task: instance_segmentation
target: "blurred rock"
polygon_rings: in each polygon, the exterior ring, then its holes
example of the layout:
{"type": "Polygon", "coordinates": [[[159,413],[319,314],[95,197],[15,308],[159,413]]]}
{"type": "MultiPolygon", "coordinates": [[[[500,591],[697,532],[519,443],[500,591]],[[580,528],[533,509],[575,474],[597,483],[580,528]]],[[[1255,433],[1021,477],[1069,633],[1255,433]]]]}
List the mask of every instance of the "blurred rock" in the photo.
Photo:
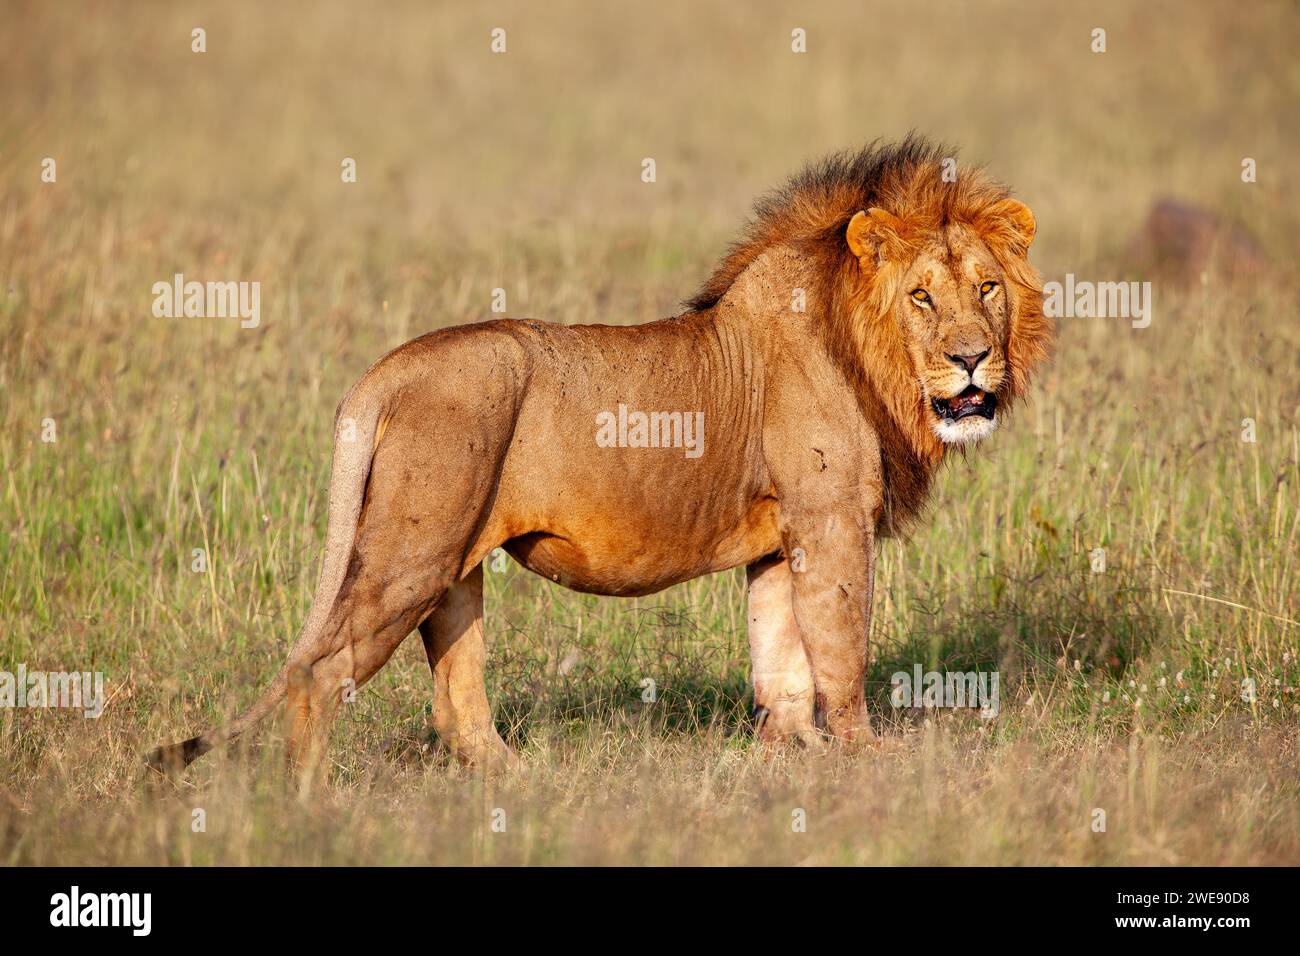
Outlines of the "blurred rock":
{"type": "Polygon", "coordinates": [[[1242,279],[1260,275],[1268,270],[1268,262],[1258,242],[1243,228],[1227,222],[1213,212],[1180,200],[1165,198],[1154,202],[1145,222],[1130,241],[1127,252],[1130,263],[1164,280],[1186,285],[1197,284],[1210,274],[1242,279]]]}

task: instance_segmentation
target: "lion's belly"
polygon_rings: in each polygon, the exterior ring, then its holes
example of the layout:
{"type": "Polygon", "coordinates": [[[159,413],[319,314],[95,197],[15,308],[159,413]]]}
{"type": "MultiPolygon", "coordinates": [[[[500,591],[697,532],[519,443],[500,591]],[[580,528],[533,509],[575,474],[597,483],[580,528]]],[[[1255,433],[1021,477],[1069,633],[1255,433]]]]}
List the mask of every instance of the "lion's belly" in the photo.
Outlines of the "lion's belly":
{"type": "Polygon", "coordinates": [[[486,385],[469,391],[498,409],[510,408],[514,416],[505,446],[483,445],[503,456],[489,514],[469,552],[470,561],[503,541],[515,559],[537,573],[574,589],[609,595],[646,594],[701,575],[742,564],[778,549],[777,510],[761,451],[759,383],[742,343],[700,320],[681,319],[635,327],[523,325],[512,327],[530,357],[521,391],[502,400],[486,385]]]}
{"type": "Polygon", "coordinates": [[[637,515],[589,514],[582,520],[558,520],[552,529],[533,531],[513,538],[504,546],[518,562],[538,574],[574,590],[613,596],[631,596],[649,594],[702,575],[749,563],[780,548],[776,502],[763,497],[735,515],[718,515],[718,521],[695,522],[689,527],[659,527],[643,525],[637,515]]]}

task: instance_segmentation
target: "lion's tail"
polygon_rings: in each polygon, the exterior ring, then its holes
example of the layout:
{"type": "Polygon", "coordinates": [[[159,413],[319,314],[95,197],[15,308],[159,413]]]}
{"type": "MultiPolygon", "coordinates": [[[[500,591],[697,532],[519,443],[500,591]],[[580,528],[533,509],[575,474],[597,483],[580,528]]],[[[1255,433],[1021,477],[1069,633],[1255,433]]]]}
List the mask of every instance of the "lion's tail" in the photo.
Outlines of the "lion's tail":
{"type": "Polygon", "coordinates": [[[383,401],[365,397],[362,380],[339,405],[335,421],[335,441],[330,485],[326,549],[312,607],[283,667],[255,703],[225,726],[212,729],[185,741],[157,748],[147,758],[148,767],[160,772],[180,770],[219,744],[232,742],[262,719],[285,697],[290,675],[296,667],[309,666],[316,660],[326,622],[341,588],[349,563],[375,448],[382,433],[383,401]]]}

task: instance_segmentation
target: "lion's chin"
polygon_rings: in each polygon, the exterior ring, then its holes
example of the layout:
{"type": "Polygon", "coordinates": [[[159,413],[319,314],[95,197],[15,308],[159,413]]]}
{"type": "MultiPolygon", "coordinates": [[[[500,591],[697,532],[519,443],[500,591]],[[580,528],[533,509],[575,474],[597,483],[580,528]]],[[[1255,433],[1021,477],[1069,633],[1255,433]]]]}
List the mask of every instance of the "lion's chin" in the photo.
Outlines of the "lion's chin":
{"type": "Polygon", "coordinates": [[[997,417],[968,416],[957,420],[944,419],[936,417],[932,419],[932,427],[940,440],[947,444],[970,444],[984,439],[997,429],[997,417]]]}

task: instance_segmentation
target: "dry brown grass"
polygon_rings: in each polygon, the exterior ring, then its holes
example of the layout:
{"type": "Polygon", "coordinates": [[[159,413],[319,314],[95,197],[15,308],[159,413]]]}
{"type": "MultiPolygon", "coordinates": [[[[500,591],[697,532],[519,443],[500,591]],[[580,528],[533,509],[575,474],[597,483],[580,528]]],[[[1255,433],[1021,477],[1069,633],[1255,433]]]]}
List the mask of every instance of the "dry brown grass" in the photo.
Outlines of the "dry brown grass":
{"type": "Polygon", "coordinates": [[[1300,863],[1300,781],[1297,777],[1298,346],[1292,249],[1297,235],[1295,5],[949,3],[917,24],[909,7],[648,4],[466,6],[307,4],[19,5],[0,41],[0,397],[0,668],[103,669],[112,700],[98,722],[49,711],[0,711],[0,863],[574,862],[737,863],[1300,863]],[[1121,252],[1154,197],[1177,193],[1247,225],[1275,254],[1272,275],[1246,286],[1216,274],[1185,290],[1161,284],[1150,329],[1110,320],[1063,322],[1057,361],[1011,427],[945,475],[927,521],[911,541],[887,544],[877,594],[872,699],[904,744],[900,754],[763,759],[748,737],[743,604],[734,572],[633,602],[582,598],[512,570],[489,578],[492,699],[526,762],[519,775],[491,782],[449,767],[426,727],[430,680],[417,646],[404,647],[338,728],[333,788],[301,802],[279,778],[278,743],[198,766],[177,790],[140,784],[143,750],[208,724],[270,677],[309,605],[324,528],[331,409],[344,389],[381,351],[429,328],[488,317],[491,288],[507,288],[511,314],[565,322],[638,322],[672,313],[720,253],[754,195],[819,153],[914,128],[952,143],[1014,185],[1039,218],[1034,258],[1048,277],[1139,278],[1121,252]],[[954,669],[996,666],[1004,679],[998,720],[894,714],[885,702],[888,675],[915,662],[954,669]],[[173,274],[262,281],[262,325],[152,318],[150,285],[173,274]],[[509,53],[488,54],[491,27],[509,28],[509,53]],[[788,53],[791,27],[808,29],[809,54],[788,53]],[[1089,29],[1107,27],[1109,53],[1088,52],[1089,29]],[[339,183],[341,157],[358,158],[360,182],[339,183]],[[211,574],[189,572],[192,547],[211,554],[211,574]],[[1107,573],[1088,574],[1088,550],[1107,548],[1107,573]],[[1241,157],[1258,158],[1260,182],[1240,183],[1241,157]],[[208,54],[189,53],[192,26],[207,27],[208,54]],[[58,159],[58,184],[39,183],[43,156],[58,159]],[[639,181],[645,156],[657,159],[659,182],[639,181]],[[58,443],[40,443],[44,417],[58,421],[58,443]],[[642,678],[656,680],[659,701],[641,704],[642,678]],[[1244,417],[1257,420],[1258,442],[1239,440],[1244,417]],[[194,808],[207,811],[206,833],[190,831],[194,808]],[[1105,834],[1089,829],[1095,808],[1107,810],[1105,834]],[[1260,689],[1255,704],[1240,699],[1246,677],[1260,689]]]}

